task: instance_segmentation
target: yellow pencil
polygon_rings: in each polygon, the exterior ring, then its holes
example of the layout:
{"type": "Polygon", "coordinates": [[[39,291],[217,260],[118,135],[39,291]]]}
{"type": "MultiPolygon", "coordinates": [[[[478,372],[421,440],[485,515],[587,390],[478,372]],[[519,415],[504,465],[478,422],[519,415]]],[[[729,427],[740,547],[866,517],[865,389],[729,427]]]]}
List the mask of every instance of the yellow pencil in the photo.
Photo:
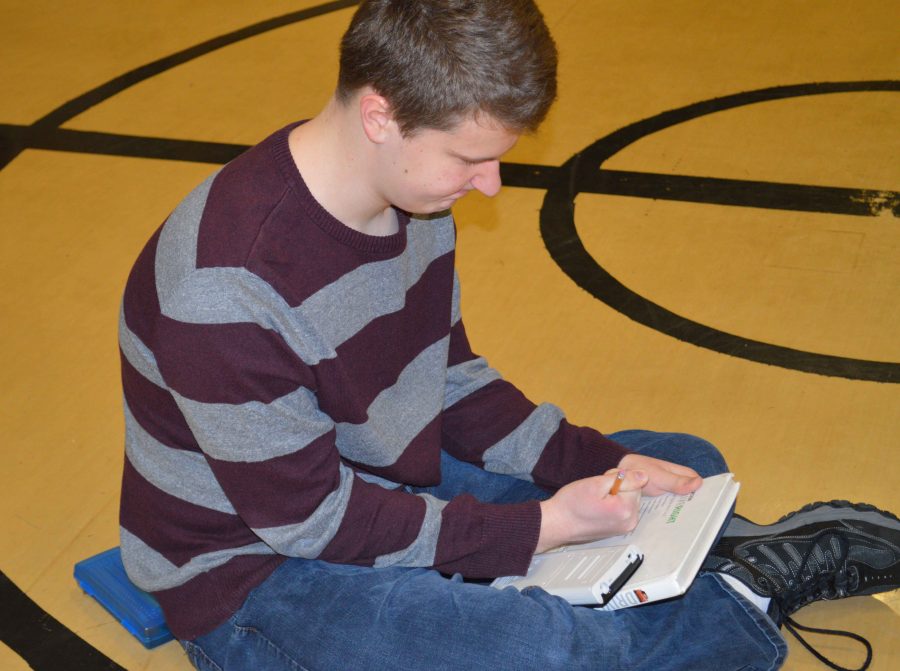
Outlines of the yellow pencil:
{"type": "Polygon", "coordinates": [[[609,492],[609,495],[616,495],[618,492],[625,477],[625,471],[619,471],[613,484],[609,492]]]}

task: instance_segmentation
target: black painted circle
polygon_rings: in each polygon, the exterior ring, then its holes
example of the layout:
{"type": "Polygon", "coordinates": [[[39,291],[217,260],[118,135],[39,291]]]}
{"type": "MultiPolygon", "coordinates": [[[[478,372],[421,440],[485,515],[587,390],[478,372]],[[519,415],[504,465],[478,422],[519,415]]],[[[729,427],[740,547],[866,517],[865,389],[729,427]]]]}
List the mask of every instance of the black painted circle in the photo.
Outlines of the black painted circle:
{"type": "Polygon", "coordinates": [[[545,244],[552,258],[576,284],[604,303],[633,320],[660,332],[691,344],[735,357],[810,373],[861,380],[894,383],[900,382],[900,363],[863,360],[804,351],[744,338],[712,328],[676,314],[629,289],[599,265],[582,244],[575,225],[575,200],[581,184],[608,159],[638,139],[680,123],[712,113],[755,103],[809,95],[869,91],[900,91],[900,81],[848,82],[807,84],[761,89],[708,100],[666,112],[624,127],[599,140],[571,158],[562,166],[560,178],[547,191],[540,214],[540,229],[545,244]]]}

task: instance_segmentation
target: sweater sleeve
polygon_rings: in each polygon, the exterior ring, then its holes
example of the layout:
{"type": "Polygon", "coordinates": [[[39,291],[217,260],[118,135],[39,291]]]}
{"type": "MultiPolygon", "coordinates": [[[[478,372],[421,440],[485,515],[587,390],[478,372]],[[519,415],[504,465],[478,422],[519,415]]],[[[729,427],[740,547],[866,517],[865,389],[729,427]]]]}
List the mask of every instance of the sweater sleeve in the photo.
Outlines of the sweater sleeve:
{"type": "Polygon", "coordinates": [[[459,459],[482,466],[487,470],[526,479],[552,491],[572,481],[598,474],[615,467],[629,451],[592,428],[572,425],[557,406],[547,403],[535,405],[471,349],[458,308],[458,279],[454,302],[454,323],[451,330],[445,407],[442,424],[444,448],[459,459]]]}

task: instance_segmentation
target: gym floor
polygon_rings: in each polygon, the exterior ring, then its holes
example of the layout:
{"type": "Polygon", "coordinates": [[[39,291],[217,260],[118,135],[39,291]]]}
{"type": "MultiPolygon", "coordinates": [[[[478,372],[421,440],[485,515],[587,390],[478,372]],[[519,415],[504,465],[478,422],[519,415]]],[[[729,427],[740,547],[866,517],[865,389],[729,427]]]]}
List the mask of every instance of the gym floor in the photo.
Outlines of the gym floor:
{"type": "MultiPolygon", "coordinates": [[[[505,189],[494,200],[471,194],[456,207],[464,312],[473,346],[535,401],[559,403],[574,421],[608,432],[631,427],[700,434],[722,448],[742,485],[737,511],[765,523],[812,501],[842,498],[900,511],[900,161],[900,5],[890,0],[759,0],[755,2],[539,0],[561,52],[560,98],[541,132],[523,139],[504,161],[505,189]]],[[[116,331],[120,295],[128,270],[145,240],[188,191],[225,160],[292,120],[314,115],[330,95],[336,77],[337,43],[351,16],[353,2],[258,0],[117,2],[0,0],[0,209],[3,261],[0,271],[2,481],[0,669],[189,669],[175,642],[148,652],[73,582],[74,562],[116,545],[123,436],[116,331]]],[[[797,616],[806,625],[852,630],[873,642],[875,671],[900,668],[900,592],[811,605],[797,616]]],[[[863,658],[856,642],[813,636],[817,648],[847,667],[863,658]]],[[[825,668],[791,638],[790,671],[825,668]]]]}

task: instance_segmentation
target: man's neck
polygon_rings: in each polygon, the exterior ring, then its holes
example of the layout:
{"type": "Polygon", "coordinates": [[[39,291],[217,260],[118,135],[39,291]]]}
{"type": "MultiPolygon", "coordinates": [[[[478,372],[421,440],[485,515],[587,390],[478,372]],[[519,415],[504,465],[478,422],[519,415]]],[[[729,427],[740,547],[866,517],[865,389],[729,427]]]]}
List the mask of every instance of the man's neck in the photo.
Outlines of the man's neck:
{"type": "Polygon", "coordinates": [[[398,223],[395,210],[371,187],[368,140],[353,116],[353,110],[332,99],[319,115],[294,129],[289,136],[289,146],[292,157],[309,190],[322,207],[346,226],[366,234],[378,236],[390,235],[398,231],[398,223]]]}

